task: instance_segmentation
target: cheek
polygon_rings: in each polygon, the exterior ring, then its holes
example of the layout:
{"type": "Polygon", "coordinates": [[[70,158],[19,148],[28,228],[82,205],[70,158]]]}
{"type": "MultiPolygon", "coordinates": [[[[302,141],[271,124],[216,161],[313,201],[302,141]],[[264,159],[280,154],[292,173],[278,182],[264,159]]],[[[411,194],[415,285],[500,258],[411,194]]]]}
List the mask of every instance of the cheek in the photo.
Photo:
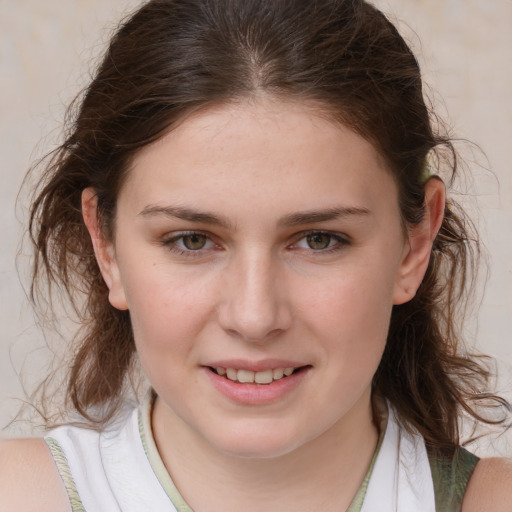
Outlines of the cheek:
{"type": "Polygon", "coordinates": [[[359,268],[355,268],[330,275],[328,279],[318,283],[310,283],[308,295],[296,293],[296,296],[302,297],[301,309],[305,315],[315,320],[318,324],[334,331],[350,333],[356,338],[369,331],[373,331],[377,334],[387,333],[393,302],[394,279],[391,272],[379,272],[370,266],[363,265],[359,268]]]}
{"type": "Polygon", "coordinates": [[[128,293],[131,319],[137,353],[142,367],[147,377],[155,389],[165,389],[172,381],[178,386],[187,371],[196,364],[197,358],[196,353],[199,348],[196,342],[205,323],[205,308],[198,303],[196,295],[187,290],[180,290],[179,283],[172,286],[160,280],[157,284],[146,281],[143,293],[128,293]]]}
{"type": "Polygon", "coordinates": [[[136,261],[127,261],[121,270],[135,340],[139,353],[151,352],[157,356],[165,351],[180,352],[189,350],[189,342],[201,329],[210,313],[212,306],[210,298],[212,294],[209,285],[203,280],[192,279],[190,275],[170,271],[165,265],[153,264],[142,265],[136,261]]]}
{"type": "Polygon", "coordinates": [[[357,397],[370,384],[381,359],[386,343],[393,304],[392,303],[393,280],[383,272],[372,271],[370,267],[363,266],[357,271],[354,267],[351,272],[339,273],[323,285],[311,289],[309,300],[301,305],[303,321],[307,323],[308,330],[323,347],[323,363],[332,369],[330,373],[336,393],[346,393],[349,388],[357,397]]]}

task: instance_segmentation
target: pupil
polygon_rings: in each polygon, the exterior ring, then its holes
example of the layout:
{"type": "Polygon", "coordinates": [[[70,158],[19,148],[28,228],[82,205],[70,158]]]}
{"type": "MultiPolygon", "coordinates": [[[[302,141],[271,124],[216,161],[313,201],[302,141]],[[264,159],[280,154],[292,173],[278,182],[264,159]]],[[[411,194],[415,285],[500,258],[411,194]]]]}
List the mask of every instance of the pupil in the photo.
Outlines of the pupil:
{"type": "Polygon", "coordinates": [[[317,234],[308,235],[307,240],[309,247],[316,250],[324,249],[328,247],[331,239],[330,235],[321,233],[315,233],[317,234]]]}
{"type": "Polygon", "coordinates": [[[197,250],[201,249],[205,246],[206,242],[206,236],[199,234],[190,234],[192,235],[187,235],[183,237],[183,242],[186,248],[190,250],[197,250]]]}

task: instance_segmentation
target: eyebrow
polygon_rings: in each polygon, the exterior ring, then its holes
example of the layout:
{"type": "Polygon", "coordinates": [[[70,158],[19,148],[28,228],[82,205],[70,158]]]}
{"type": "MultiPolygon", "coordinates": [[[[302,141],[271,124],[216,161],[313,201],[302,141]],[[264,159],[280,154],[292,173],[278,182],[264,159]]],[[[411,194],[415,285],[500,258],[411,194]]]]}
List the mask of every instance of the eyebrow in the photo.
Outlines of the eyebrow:
{"type": "MultiPolygon", "coordinates": [[[[170,206],[148,205],[138,214],[144,217],[161,216],[172,217],[192,222],[222,227],[228,230],[232,230],[235,226],[228,219],[209,212],[203,212],[183,207],[175,206],[170,206]]],[[[320,222],[324,222],[347,217],[369,216],[372,212],[366,208],[354,207],[338,207],[318,210],[313,210],[289,214],[280,219],[278,224],[287,227],[291,227],[320,222]]]]}
{"type": "Polygon", "coordinates": [[[299,212],[287,215],[280,220],[279,224],[290,227],[306,224],[329,221],[354,216],[367,216],[371,214],[370,210],[366,208],[354,207],[338,207],[319,210],[312,210],[303,212],[299,212]]]}
{"type": "Polygon", "coordinates": [[[229,230],[233,228],[233,224],[228,220],[212,213],[199,211],[177,206],[170,206],[148,205],[138,214],[145,217],[157,216],[161,215],[167,217],[172,217],[192,222],[222,227],[229,230]]]}

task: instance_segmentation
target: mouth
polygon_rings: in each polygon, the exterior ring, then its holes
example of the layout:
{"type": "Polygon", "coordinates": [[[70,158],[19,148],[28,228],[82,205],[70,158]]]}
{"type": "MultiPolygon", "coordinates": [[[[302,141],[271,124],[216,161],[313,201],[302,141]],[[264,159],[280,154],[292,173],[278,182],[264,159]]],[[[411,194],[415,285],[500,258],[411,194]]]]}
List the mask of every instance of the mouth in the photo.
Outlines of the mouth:
{"type": "Polygon", "coordinates": [[[269,369],[257,372],[249,370],[243,369],[216,367],[217,368],[208,367],[212,372],[231,381],[246,384],[256,384],[267,385],[280,380],[286,379],[292,375],[302,371],[309,367],[303,366],[301,367],[286,367],[269,369]]]}

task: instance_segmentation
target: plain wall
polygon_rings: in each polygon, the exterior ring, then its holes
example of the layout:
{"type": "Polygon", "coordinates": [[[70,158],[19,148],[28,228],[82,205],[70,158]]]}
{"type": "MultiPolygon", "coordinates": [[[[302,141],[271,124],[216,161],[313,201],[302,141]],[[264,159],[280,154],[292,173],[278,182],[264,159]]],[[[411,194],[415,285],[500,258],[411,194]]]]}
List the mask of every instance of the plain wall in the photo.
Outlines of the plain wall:
{"type": "MultiPolygon", "coordinates": [[[[27,219],[25,193],[16,207],[16,198],[25,173],[32,162],[54,146],[59,139],[59,129],[65,106],[87,81],[88,73],[120,16],[142,2],[110,0],[0,0],[0,256],[0,426],[6,424],[16,411],[24,392],[17,374],[22,373],[28,389],[44,375],[49,353],[45,348],[45,339],[36,324],[22,285],[27,286],[28,253],[26,248],[19,259],[20,277],[16,269],[15,260],[27,219]]],[[[466,138],[479,144],[488,160],[481,154],[464,150],[474,180],[466,195],[471,208],[476,210],[482,238],[489,254],[489,279],[478,315],[468,325],[469,338],[475,340],[477,349],[497,358],[505,372],[512,367],[512,177],[509,149],[512,143],[512,1],[506,0],[375,0],[375,4],[391,15],[415,50],[434,97],[457,137],[466,138]]],[[[507,373],[500,385],[510,392],[510,379],[507,373]]],[[[14,434],[28,431],[24,425],[9,429],[14,434]]]]}

